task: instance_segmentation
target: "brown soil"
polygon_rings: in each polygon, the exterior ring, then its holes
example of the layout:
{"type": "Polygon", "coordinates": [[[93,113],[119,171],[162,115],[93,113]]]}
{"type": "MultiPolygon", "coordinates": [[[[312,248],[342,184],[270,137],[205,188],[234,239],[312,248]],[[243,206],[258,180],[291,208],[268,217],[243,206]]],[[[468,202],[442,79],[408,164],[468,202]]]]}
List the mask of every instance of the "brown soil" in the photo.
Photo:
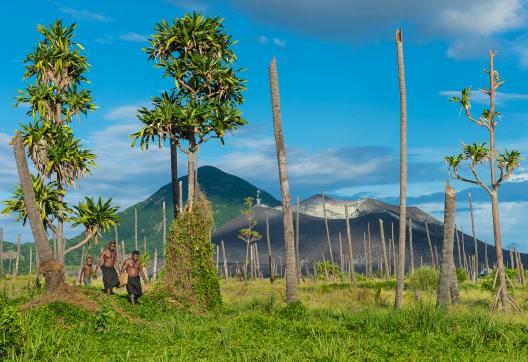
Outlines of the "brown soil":
{"type": "Polygon", "coordinates": [[[55,302],[61,302],[73,305],[91,312],[95,312],[98,308],[97,303],[88,297],[82,289],[73,287],[65,284],[51,294],[45,294],[34,300],[25,304],[21,307],[22,311],[26,311],[32,308],[55,302]]]}

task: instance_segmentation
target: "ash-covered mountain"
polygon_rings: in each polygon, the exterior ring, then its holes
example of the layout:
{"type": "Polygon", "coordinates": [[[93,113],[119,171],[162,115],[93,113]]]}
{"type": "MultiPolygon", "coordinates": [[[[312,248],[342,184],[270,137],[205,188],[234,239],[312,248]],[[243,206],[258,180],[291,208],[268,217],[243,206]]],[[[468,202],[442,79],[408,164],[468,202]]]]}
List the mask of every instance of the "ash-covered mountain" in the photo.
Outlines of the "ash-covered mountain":
{"type": "MultiPolygon", "coordinates": [[[[370,198],[354,201],[333,199],[325,196],[325,202],[334,261],[339,262],[339,236],[341,234],[343,253],[347,253],[348,249],[344,206],[347,205],[349,210],[354,262],[358,270],[363,270],[365,263],[365,240],[368,245],[368,232],[370,228],[370,235],[373,263],[377,265],[377,257],[383,255],[379,220],[383,220],[385,240],[388,248],[389,239],[395,239],[395,246],[398,247],[399,224],[399,206],[387,204],[370,198]]],[[[301,260],[310,264],[315,260],[321,260],[323,254],[327,260],[330,255],[325,228],[322,195],[315,195],[299,204],[299,243],[301,260]]],[[[443,236],[443,223],[416,207],[408,207],[407,218],[412,220],[413,229],[412,233],[414,260],[415,266],[431,263],[431,256],[426,234],[425,223],[427,223],[433,248],[433,255],[437,251],[440,258],[443,236]]],[[[277,263],[284,259],[284,239],[282,211],[280,207],[271,208],[256,206],[254,210],[257,223],[254,229],[262,234],[262,239],[257,243],[261,264],[268,264],[266,241],[266,213],[268,214],[272,254],[277,263]]],[[[238,230],[247,227],[247,221],[242,216],[238,216],[213,233],[213,243],[218,244],[224,239],[228,263],[242,262],[245,258],[245,243],[238,238],[238,230]]],[[[487,249],[490,266],[495,262],[495,247],[478,240],[479,264],[484,264],[485,247],[487,249]]],[[[460,244],[468,255],[474,255],[474,242],[471,236],[459,232],[460,244]]],[[[406,266],[410,263],[409,242],[409,232],[407,229],[406,250],[407,259],[406,266]]],[[[457,244],[455,239],[455,262],[458,267],[460,262],[458,257],[457,244]]],[[[523,261],[528,261],[528,255],[522,255],[523,261]]],[[[294,227],[296,219],[295,208],[294,208],[294,227]]],[[[508,255],[505,251],[504,256],[508,255]]]]}

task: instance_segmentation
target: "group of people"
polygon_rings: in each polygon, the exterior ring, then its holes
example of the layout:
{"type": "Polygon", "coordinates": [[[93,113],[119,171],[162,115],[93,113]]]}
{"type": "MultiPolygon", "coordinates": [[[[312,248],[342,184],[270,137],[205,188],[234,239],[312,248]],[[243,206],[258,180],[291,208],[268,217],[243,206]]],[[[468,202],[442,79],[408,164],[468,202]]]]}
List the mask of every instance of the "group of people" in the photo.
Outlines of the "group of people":
{"type": "Polygon", "coordinates": [[[120,287],[120,282],[119,275],[127,275],[126,289],[128,294],[128,298],[131,304],[135,305],[138,299],[143,295],[140,276],[146,285],[148,282],[146,276],[140,265],[139,258],[139,251],[134,250],[129,258],[126,259],[122,265],[120,270],[118,270],[119,263],[117,254],[115,241],[110,241],[105,249],[103,249],[96,264],[95,271],[93,271],[93,256],[87,256],[86,261],[81,270],[79,278],[79,283],[87,286],[91,285],[92,279],[97,277],[97,272],[100,268],[102,272],[104,289],[105,293],[109,294],[113,294],[113,288],[120,287]]]}

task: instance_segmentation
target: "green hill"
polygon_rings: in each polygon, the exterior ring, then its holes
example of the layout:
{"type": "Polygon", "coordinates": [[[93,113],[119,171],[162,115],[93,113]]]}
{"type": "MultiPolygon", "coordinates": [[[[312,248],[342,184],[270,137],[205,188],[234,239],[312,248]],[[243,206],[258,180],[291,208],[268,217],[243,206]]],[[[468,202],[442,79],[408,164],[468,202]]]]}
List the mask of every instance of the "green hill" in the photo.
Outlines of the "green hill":
{"type": "MultiPolygon", "coordinates": [[[[145,200],[133,205],[120,213],[120,220],[118,228],[119,240],[125,240],[125,249],[128,253],[135,248],[134,237],[134,209],[137,208],[138,216],[138,242],[139,250],[143,253],[143,241],[146,236],[148,253],[152,255],[155,246],[160,253],[163,241],[162,203],[166,201],[167,215],[167,229],[171,228],[170,223],[173,217],[171,184],[169,183],[161,188],[145,200]]],[[[248,196],[256,196],[258,188],[239,177],[224,172],[214,166],[203,166],[198,169],[198,182],[202,191],[213,204],[215,225],[217,229],[241,213],[239,212],[243,205],[243,199],[248,196]]],[[[97,245],[92,245],[89,252],[93,255],[98,254],[106,240],[114,239],[114,230],[103,234],[101,239],[97,245]]],[[[260,194],[262,203],[273,207],[281,204],[275,198],[265,191],[261,190],[260,194]]],[[[76,265],[80,262],[81,250],[77,250],[67,255],[66,265],[76,265]]],[[[183,191],[183,197],[184,203],[187,196],[187,175],[178,179],[182,181],[183,191]]],[[[81,239],[80,235],[67,244],[71,245],[81,239]]]]}

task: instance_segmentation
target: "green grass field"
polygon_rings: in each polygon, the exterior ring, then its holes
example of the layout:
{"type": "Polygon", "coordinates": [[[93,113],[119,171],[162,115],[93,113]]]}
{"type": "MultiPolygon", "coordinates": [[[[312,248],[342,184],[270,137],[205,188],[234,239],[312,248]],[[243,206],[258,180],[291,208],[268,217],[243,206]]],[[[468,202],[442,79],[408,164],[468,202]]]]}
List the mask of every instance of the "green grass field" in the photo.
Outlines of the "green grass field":
{"type": "MultiPolygon", "coordinates": [[[[299,298],[302,304],[287,307],[284,301],[284,283],[281,279],[271,286],[268,280],[222,282],[223,306],[210,312],[186,312],[160,302],[147,293],[135,308],[129,305],[121,289],[115,296],[103,296],[97,284],[84,292],[97,303],[97,310],[93,313],[62,302],[48,303],[19,313],[20,334],[7,351],[7,360],[22,361],[298,361],[459,361],[528,361],[528,313],[491,315],[488,311],[492,293],[466,281],[461,286],[462,302],[447,313],[434,310],[435,294],[422,290],[419,302],[412,291],[406,293],[406,307],[400,311],[393,311],[394,283],[377,279],[359,282],[356,286],[341,282],[307,281],[299,286],[299,298]]],[[[5,310],[18,309],[38,296],[33,277],[22,276],[16,280],[0,279],[0,298],[5,322],[5,310]]],[[[528,311],[528,291],[519,287],[512,292],[524,311],[528,311]]]]}

